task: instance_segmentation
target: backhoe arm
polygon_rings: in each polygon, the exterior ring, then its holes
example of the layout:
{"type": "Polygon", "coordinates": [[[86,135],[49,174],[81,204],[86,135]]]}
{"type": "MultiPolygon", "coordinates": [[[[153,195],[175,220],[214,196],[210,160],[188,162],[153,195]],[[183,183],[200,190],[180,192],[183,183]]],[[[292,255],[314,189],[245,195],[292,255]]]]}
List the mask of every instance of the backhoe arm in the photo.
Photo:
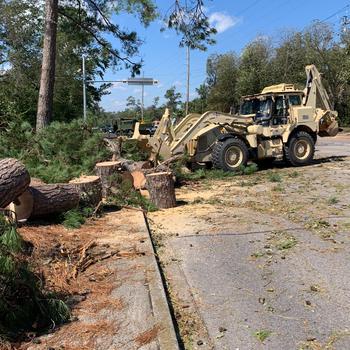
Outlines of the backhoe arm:
{"type": "Polygon", "coordinates": [[[303,105],[316,108],[320,108],[324,110],[332,110],[330,100],[327,92],[322,83],[321,79],[321,75],[315,66],[316,65],[308,65],[305,69],[307,77],[306,85],[304,93],[303,105]]]}

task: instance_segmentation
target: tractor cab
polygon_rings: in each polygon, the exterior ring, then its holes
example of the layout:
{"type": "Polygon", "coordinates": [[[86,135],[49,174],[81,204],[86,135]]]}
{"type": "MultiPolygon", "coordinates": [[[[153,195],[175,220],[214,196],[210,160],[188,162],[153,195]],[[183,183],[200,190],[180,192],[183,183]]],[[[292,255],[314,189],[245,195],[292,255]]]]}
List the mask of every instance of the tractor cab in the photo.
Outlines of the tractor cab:
{"type": "Polygon", "coordinates": [[[284,125],[288,123],[288,118],[290,114],[290,108],[294,106],[302,106],[303,91],[296,90],[293,84],[280,84],[265,88],[261,94],[252,95],[243,97],[242,100],[240,110],[240,115],[243,116],[252,117],[255,123],[255,124],[267,127],[275,125],[284,125]]]}

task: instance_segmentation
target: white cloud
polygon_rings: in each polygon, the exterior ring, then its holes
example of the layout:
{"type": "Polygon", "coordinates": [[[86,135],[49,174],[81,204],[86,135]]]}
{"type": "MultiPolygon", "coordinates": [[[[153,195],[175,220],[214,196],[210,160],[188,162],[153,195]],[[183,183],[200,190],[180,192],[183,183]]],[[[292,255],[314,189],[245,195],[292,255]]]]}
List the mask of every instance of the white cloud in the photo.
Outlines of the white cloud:
{"type": "Polygon", "coordinates": [[[209,15],[209,23],[216,29],[218,33],[222,33],[229,29],[237,24],[239,20],[236,18],[221,12],[215,12],[209,15]]]}

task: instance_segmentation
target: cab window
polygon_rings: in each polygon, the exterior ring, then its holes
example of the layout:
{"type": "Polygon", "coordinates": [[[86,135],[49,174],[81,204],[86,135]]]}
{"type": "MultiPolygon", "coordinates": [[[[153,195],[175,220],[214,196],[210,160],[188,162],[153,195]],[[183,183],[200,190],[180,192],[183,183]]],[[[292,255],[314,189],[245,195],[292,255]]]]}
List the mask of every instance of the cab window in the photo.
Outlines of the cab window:
{"type": "Polygon", "coordinates": [[[289,104],[293,106],[297,105],[301,105],[301,96],[299,95],[290,95],[289,98],[289,104]]]}

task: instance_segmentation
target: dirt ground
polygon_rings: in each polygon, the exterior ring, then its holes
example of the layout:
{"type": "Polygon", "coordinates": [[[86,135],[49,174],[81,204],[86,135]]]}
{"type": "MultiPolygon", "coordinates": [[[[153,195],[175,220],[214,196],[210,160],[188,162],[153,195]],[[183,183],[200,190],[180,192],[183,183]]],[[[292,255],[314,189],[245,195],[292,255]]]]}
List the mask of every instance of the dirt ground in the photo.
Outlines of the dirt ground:
{"type": "Polygon", "coordinates": [[[29,333],[26,341],[13,347],[17,349],[50,350],[135,349],[157,349],[157,338],[161,328],[154,316],[149,286],[154,275],[148,259],[154,260],[153,253],[148,244],[149,240],[142,212],[133,210],[123,210],[118,212],[111,212],[96,220],[90,221],[79,229],[67,229],[60,225],[35,225],[21,227],[20,232],[25,240],[32,242],[34,246],[33,257],[36,264],[33,268],[40,273],[46,284],[46,290],[54,291],[64,299],[72,310],[71,322],[59,327],[54,327],[43,333],[29,333]]]}
{"type": "Polygon", "coordinates": [[[158,246],[158,251],[167,280],[183,342],[185,349],[312,349],[350,349],[349,295],[350,285],[349,271],[350,241],[350,136],[342,135],[336,138],[323,141],[319,144],[315,162],[311,166],[296,168],[286,167],[282,164],[275,164],[250,176],[239,176],[223,180],[207,180],[190,183],[178,190],[177,195],[180,205],[176,208],[149,214],[152,231],[158,246]]]}

